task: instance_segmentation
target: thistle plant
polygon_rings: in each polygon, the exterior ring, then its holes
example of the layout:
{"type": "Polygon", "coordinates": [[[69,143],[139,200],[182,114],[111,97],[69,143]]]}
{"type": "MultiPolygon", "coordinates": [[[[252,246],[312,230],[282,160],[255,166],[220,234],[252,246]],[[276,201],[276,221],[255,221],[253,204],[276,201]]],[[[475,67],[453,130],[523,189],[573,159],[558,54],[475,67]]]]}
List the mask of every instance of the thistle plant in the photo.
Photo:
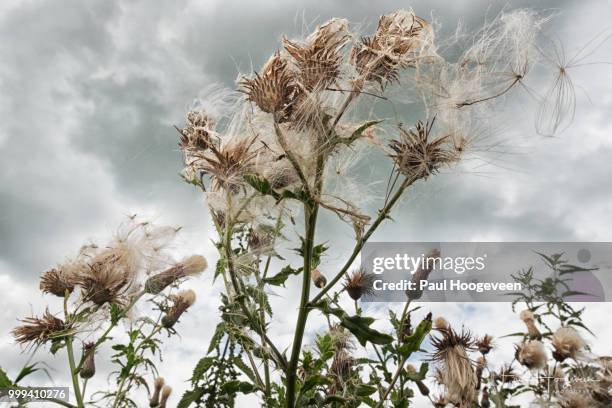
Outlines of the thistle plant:
{"type": "MultiPolygon", "coordinates": [[[[476,118],[501,98],[512,95],[515,88],[527,88],[527,77],[537,64],[549,64],[539,44],[546,19],[527,9],[503,13],[476,33],[444,50],[437,45],[435,25],[405,9],[382,16],[373,34],[358,37],[345,19],[328,20],[303,39],[283,38],[280,46],[258,72],[240,77],[237,87],[243,98],[236,98],[233,108],[217,117],[203,107],[216,105],[214,100],[196,106],[188,113],[185,127],[178,128],[184,161],[183,178],[203,191],[218,237],[214,243],[220,254],[214,277],[223,280],[221,319],[207,353],[193,371],[192,389],[185,394],[179,406],[232,406],[238,393],[255,393],[264,406],[360,406],[407,405],[415,387],[436,403],[425,387],[428,363],[407,370],[407,361],[420,347],[432,327],[432,317],[413,306],[421,294],[409,293],[401,314],[390,313],[391,334],[372,329],[374,318],[365,315],[359,303],[371,288],[372,276],[353,266],[361,250],[381,224],[391,219],[391,212],[410,188],[494,145],[479,137],[476,118]],[[372,180],[351,179],[335,165],[344,160],[358,161],[357,152],[366,150],[386,158],[388,175],[378,211],[372,213],[362,198],[369,196],[364,191],[372,180]],[[273,313],[268,296],[279,291],[294,275],[301,283],[293,339],[288,345],[272,338],[273,313]],[[329,244],[318,232],[321,218],[330,214],[354,231],[354,246],[341,267],[332,270],[324,263],[329,244]],[[398,93],[412,94],[423,117],[412,126],[402,120],[384,119],[363,106],[392,103],[398,93]],[[329,326],[316,335],[314,344],[307,344],[306,330],[313,311],[324,316],[329,326]],[[354,307],[346,308],[345,295],[352,299],[354,307]],[[415,317],[421,321],[414,329],[410,326],[415,317]]],[[[471,406],[477,399],[481,380],[467,356],[478,347],[471,334],[445,324],[432,342],[449,401],[459,406],[471,406]]],[[[567,110],[565,98],[551,100],[552,90],[543,99],[542,116],[556,103],[560,104],[555,114],[567,110]]],[[[484,356],[492,348],[490,336],[477,343],[484,356]]],[[[537,358],[538,345],[533,340],[522,353],[537,358]]],[[[552,128],[558,129],[559,118],[552,118],[552,128]]],[[[426,276],[432,271],[419,271],[418,276],[426,276]]],[[[480,373],[487,366],[481,360],[480,373]]]]}
{"type": "MultiPolygon", "coordinates": [[[[177,407],[234,407],[239,394],[253,394],[264,407],[407,407],[418,392],[436,407],[504,406],[509,398],[527,391],[570,408],[577,396],[544,390],[540,380],[516,387],[519,365],[529,372],[554,374],[564,378],[588,371],[602,386],[590,394],[605,407],[610,377],[610,361],[601,359],[599,365],[578,363],[588,349],[577,329],[582,327],[581,312],[573,309],[553,289],[544,304],[536,304],[536,296],[523,298],[527,310],[520,315],[527,328],[516,348],[516,360],[494,372],[486,361],[496,342],[488,333],[480,337],[422,309],[420,291],[409,291],[399,313],[390,310],[386,330],[364,311],[362,301],[371,294],[373,277],[355,265],[361,250],[412,187],[498,146],[498,141],[481,137],[478,120],[499,101],[527,88],[526,97],[535,95],[527,81],[534,67],[552,64],[541,44],[546,18],[526,9],[504,12],[476,33],[457,33],[457,41],[439,41],[435,24],[406,9],[383,15],[371,35],[358,35],[344,18],[328,20],[303,39],[282,38],[280,46],[257,72],[239,78],[234,98],[219,92],[187,113],[184,125],[177,128],[184,167],[180,175],[204,194],[212,222],[218,258],[212,276],[222,282],[218,323],[206,353],[192,370],[190,389],[183,394],[177,407]],[[297,313],[290,343],[275,337],[271,294],[281,294],[286,284],[298,281],[301,290],[293,306],[297,313]],[[330,242],[321,233],[321,221],[347,226],[353,234],[352,246],[339,268],[327,263],[330,242]],[[377,183],[355,169],[364,151],[380,158],[377,170],[388,174],[374,212],[368,188],[377,183]],[[396,109],[407,94],[413,101],[411,111],[385,118],[380,107],[396,109]],[[543,316],[558,318],[561,326],[554,329],[544,324],[543,316]],[[324,324],[313,326],[312,314],[323,316],[324,324]],[[440,387],[432,390],[431,377],[440,387]]],[[[174,261],[167,250],[178,229],[155,226],[132,217],[108,245],[84,245],[75,257],[42,274],[40,291],[62,299],[63,316],[57,316],[50,307],[42,316],[25,318],[13,332],[17,343],[37,348],[49,346],[51,353],[66,352],[76,405],[56,400],[50,402],[69,407],[101,406],[120,407],[137,406],[138,392],[145,393],[151,407],[166,408],[173,390],[156,367],[163,335],[173,336],[198,295],[192,290],[177,290],[180,283],[207,268],[207,261],[198,254],[174,261]],[[108,390],[87,393],[87,382],[98,374],[96,359],[111,342],[114,385],[108,390]],[[134,316],[135,305],[148,305],[148,313],[134,316]]],[[[544,134],[563,128],[574,109],[568,71],[582,56],[568,61],[540,102],[536,128],[544,134]]],[[[548,290],[551,282],[535,282],[528,272],[515,277],[537,293],[548,290]]],[[[0,376],[6,386],[21,387],[22,374],[13,380],[0,376]]],[[[432,269],[419,269],[413,279],[426,279],[432,269]]],[[[551,257],[551,267],[566,270],[559,257],[551,257]]]]}
{"type": "MultiPolygon", "coordinates": [[[[14,339],[34,355],[47,346],[51,354],[59,356],[65,351],[75,404],[57,399],[48,399],[49,402],[68,407],[102,406],[121,407],[135,407],[138,393],[146,393],[157,374],[155,358],[160,358],[161,334],[172,336],[180,318],[195,301],[195,294],[192,290],[175,291],[179,284],[187,278],[203,271],[207,265],[203,256],[194,255],[177,262],[172,259],[168,249],[180,229],[167,226],[158,226],[131,216],[119,228],[112,240],[102,245],[90,243],[83,246],[74,257],[43,273],[40,280],[40,292],[59,298],[62,309],[57,315],[49,306],[41,316],[26,317],[12,332],[14,339]],[[117,370],[107,374],[115,381],[108,391],[96,390],[87,394],[87,382],[97,375],[106,375],[96,371],[96,355],[112,351],[111,360],[117,370]],[[146,308],[150,313],[139,315],[135,312],[136,307],[146,308]]],[[[36,363],[25,366],[13,381],[2,371],[2,387],[28,389],[22,384],[25,377],[43,368],[36,363]]],[[[155,381],[155,406],[165,407],[171,388],[158,389],[155,381]]],[[[26,404],[29,400],[23,399],[19,404],[26,404]]]]}

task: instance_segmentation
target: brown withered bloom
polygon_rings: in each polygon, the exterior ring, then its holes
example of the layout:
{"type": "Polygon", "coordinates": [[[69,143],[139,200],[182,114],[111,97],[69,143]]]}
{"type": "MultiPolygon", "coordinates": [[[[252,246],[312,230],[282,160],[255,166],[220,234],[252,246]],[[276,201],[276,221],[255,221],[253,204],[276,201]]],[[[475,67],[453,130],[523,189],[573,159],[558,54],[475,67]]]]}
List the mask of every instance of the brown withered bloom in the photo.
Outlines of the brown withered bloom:
{"type": "Polygon", "coordinates": [[[359,300],[362,296],[371,294],[375,291],[372,286],[375,278],[373,274],[366,273],[365,269],[359,268],[350,275],[346,277],[344,284],[344,288],[353,300],[359,300]]]}
{"type": "Polygon", "coordinates": [[[219,147],[211,146],[207,154],[201,155],[197,162],[198,169],[211,176],[213,181],[212,186],[213,190],[216,191],[223,189],[236,193],[244,183],[243,176],[251,171],[253,166],[253,161],[257,154],[257,151],[252,149],[256,136],[249,139],[245,138],[237,141],[233,141],[219,147]]]}
{"type": "Polygon", "coordinates": [[[520,318],[525,324],[527,328],[528,332],[528,337],[533,340],[541,340],[542,336],[535,324],[535,317],[533,313],[529,310],[525,310],[520,313],[520,318]]]}
{"type": "Polygon", "coordinates": [[[130,277],[121,271],[107,265],[102,260],[91,264],[86,272],[79,276],[77,279],[79,285],[83,291],[83,296],[85,300],[90,301],[98,305],[102,305],[106,303],[123,303],[122,296],[128,291],[130,284],[130,277]]]}
{"type": "Polygon", "coordinates": [[[340,74],[340,68],[343,58],[341,51],[349,40],[348,29],[348,22],[343,19],[333,19],[318,27],[307,40],[305,44],[299,44],[284,38],[283,43],[285,50],[292,56],[299,71],[298,81],[300,86],[310,92],[323,89],[334,83],[340,74]]]}
{"type": "Polygon", "coordinates": [[[485,357],[482,354],[476,361],[475,368],[475,372],[477,380],[476,390],[479,390],[481,386],[482,376],[484,370],[487,366],[487,362],[485,357]]]}
{"type": "Polygon", "coordinates": [[[315,268],[311,273],[311,278],[313,282],[317,288],[324,288],[327,283],[326,277],[322,274],[318,268],[315,268]]]}
{"type": "Polygon", "coordinates": [[[477,341],[476,345],[478,349],[479,352],[483,355],[485,355],[489,353],[493,347],[493,337],[489,335],[486,335],[477,341]]]}
{"type": "Polygon", "coordinates": [[[431,140],[431,132],[436,118],[426,122],[419,121],[414,128],[406,130],[400,125],[399,127],[400,137],[391,141],[389,145],[391,152],[389,155],[395,163],[398,172],[410,178],[418,179],[425,178],[439,171],[441,167],[458,162],[458,152],[453,148],[451,135],[447,135],[431,140]]]}
{"type": "Polygon", "coordinates": [[[172,296],[173,304],[161,321],[162,326],[166,328],[170,328],[174,326],[183,313],[190,307],[192,306],[196,299],[195,292],[190,289],[189,290],[179,291],[176,295],[172,296]]]}
{"type": "Polygon", "coordinates": [[[546,352],[543,344],[538,340],[530,340],[532,341],[525,342],[515,346],[515,357],[520,364],[530,369],[542,369],[546,364],[546,352]]]}
{"type": "Polygon", "coordinates": [[[255,73],[254,78],[241,78],[239,90],[246,94],[247,100],[253,102],[264,112],[275,114],[280,122],[289,117],[291,113],[297,90],[293,75],[288,68],[287,61],[282,58],[279,52],[276,52],[262,68],[260,73],[255,73]]]}
{"type": "Polygon", "coordinates": [[[83,348],[83,355],[84,357],[83,364],[80,370],[79,374],[83,379],[87,379],[92,378],[95,374],[95,362],[94,358],[95,352],[95,342],[87,342],[89,343],[84,343],[83,348]]]}
{"type": "Polygon", "coordinates": [[[556,361],[563,362],[566,358],[571,358],[575,360],[582,357],[583,352],[586,345],[584,341],[576,330],[571,327],[560,327],[553,335],[551,342],[554,349],[552,354],[556,361]]]}
{"type": "Polygon", "coordinates": [[[378,27],[373,37],[365,37],[352,48],[350,59],[359,74],[367,81],[378,82],[382,88],[385,83],[399,80],[399,69],[414,65],[421,52],[431,41],[431,30],[429,24],[423,19],[417,16],[411,11],[400,10],[383,16],[379,19],[378,27]]]}
{"type": "Polygon", "coordinates": [[[480,408],[490,408],[491,405],[489,397],[488,387],[485,386],[482,391],[482,394],[480,404],[480,408]]]}
{"type": "Polygon", "coordinates": [[[68,273],[61,267],[51,269],[43,273],[40,280],[40,290],[44,293],[49,293],[59,297],[64,297],[67,293],[69,294],[73,292],[75,284],[75,278],[68,273]]]}
{"type": "Polygon", "coordinates": [[[203,256],[197,255],[192,255],[168,269],[164,271],[154,275],[147,279],[144,286],[146,293],[153,294],[157,294],[173,283],[180,279],[198,274],[207,268],[207,261],[203,256]]]}
{"type": "Polygon", "coordinates": [[[160,403],[158,408],[166,408],[167,403],[168,399],[172,392],[172,388],[170,386],[166,385],[162,388],[160,403]]]}
{"type": "Polygon", "coordinates": [[[160,397],[161,391],[165,383],[164,378],[160,377],[157,377],[154,382],[154,387],[153,392],[150,399],[149,400],[149,406],[153,408],[158,407],[160,402],[160,397]]]}
{"type": "Polygon", "coordinates": [[[191,111],[187,113],[186,122],[186,126],[182,129],[178,129],[180,134],[179,147],[186,152],[192,150],[207,150],[212,144],[211,138],[212,128],[215,125],[213,120],[205,111],[191,111]]]}
{"type": "Polygon", "coordinates": [[[11,332],[17,342],[25,345],[26,344],[30,343],[37,345],[43,344],[52,339],[53,337],[58,336],[66,329],[65,323],[60,319],[52,315],[47,308],[42,317],[29,317],[19,320],[24,324],[15,328],[11,332]]]}
{"type": "Polygon", "coordinates": [[[473,364],[468,355],[468,351],[474,350],[474,341],[470,332],[463,330],[459,333],[450,327],[446,329],[437,329],[441,336],[431,336],[431,343],[435,351],[431,356],[431,360],[435,362],[439,365],[442,378],[441,382],[444,386],[449,399],[454,403],[462,407],[467,407],[474,399],[477,381],[473,364]]]}

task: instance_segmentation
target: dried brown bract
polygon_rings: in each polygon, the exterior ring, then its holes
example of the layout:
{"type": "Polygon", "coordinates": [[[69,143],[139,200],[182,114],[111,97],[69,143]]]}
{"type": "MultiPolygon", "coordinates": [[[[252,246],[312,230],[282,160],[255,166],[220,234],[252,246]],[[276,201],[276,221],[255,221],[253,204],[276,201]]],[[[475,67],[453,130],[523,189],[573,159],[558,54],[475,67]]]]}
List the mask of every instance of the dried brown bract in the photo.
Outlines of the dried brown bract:
{"type": "Polygon", "coordinates": [[[544,346],[539,340],[533,340],[515,346],[516,348],[515,356],[519,363],[530,369],[542,369],[546,364],[547,357],[544,346]]]}
{"type": "Polygon", "coordinates": [[[325,89],[336,81],[340,74],[340,67],[343,60],[342,49],[350,39],[348,32],[348,22],[343,19],[333,19],[318,27],[303,45],[284,38],[283,43],[285,50],[292,56],[299,71],[298,82],[299,86],[309,92],[325,89]]]}
{"type": "Polygon", "coordinates": [[[577,331],[571,327],[560,327],[553,335],[551,342],[554,349],[552,354],[556,361],[562,362],[569,358],[576,360],[582,356],[586,344],[577,331]]]}
{"type": "Polygon", "coordinates": [[[153,408],[158,406],[162,389],[165,383],[164,378],[160,377],[157,377],[154,382],[154,389],[152,394],[149,400],[149,406],[153,408]]]}
{"type": "Polygon", "coordinates": [[[95,343],[91,342],[87,342],[89,343],[84,343],[83,348],[83,353],[84,357],[83,364],[79,373],[82,378],[87,379],[92,378],[95,374],[95,358],[94,360],[95,352],[95,343]]]}
{"type": "Polygon", "coordinates": [[[486,335],[477,341],[476,345],[478,349],[481,354],[485,355],[489,353],[493,347],[493,337],[489,335],[486,335]]]}
{"type": "Polygon", "coordinates": [[[47,309],[42,317],[30,317],[20,320],[25,324],[12,330],[12,334],[17,342],[25,345],[26,344],[31,343],[37,345],[43,344],[55,337],[59,337],[66,328],[65,323],[60,319],[52,315],[47,309]]]}
{"type": "Polygon", "coordinates": [[[214,123],[213,119],[204,111],[191,111],[187,113],[186,126],[182,129],[178,129],[180,134],[179,147],[185,152],[192,150],[207,150],[212,144],[211,138],[212,130],[214,123]]]}
{"type": "Polygon", "coordinates": [[[161,321],[162,326],[166,328],[170,328],[174,326],[178,320],[187,309],[192,306],[196,299],[195,291],[191,290],[185,290],[177,293],[176,295],[172,296],[173,304],[161,321]]]}
{"type": "Polygon", "coordinates": [[[527,328],[528,332],[528,338],[535,340],[539,340],[543,337],[535,324],[535,315],[529,310],[525,310],[520,313],[520,318],[525,324],[527,328]]]}
{"type": "Polygon", "coordinates": [[[416,124],[415,128],[406,130],[400,124],[400,138],[391,141],[389,145],[391,152],[389,155],[394,161],[398,171],[407,177],[416,179],[427,178],[429,175],[434,174],[443,166],[452,164],[458,161],[458,152],[453,148],[451,135],[439,137],[434,140],[430,140],[431,132],[435,119],[424,123],[420,121],[416,124]]]}
{"type": "Polygon", "coordinates": [[[430,25],[423,19],[417,16],[412,11],[400,10],[381,17],[375,34],[371,37],[366,37],[354,46],[351,52],[351,61],[360,75],[367,81],[373,81],[379,83],[382,88],[385,83],[399,80],[399,70],[414,65],[423,49],[431,45],[433,35],[430,25]]]}
{"type": "Polygon", "coordinates": [[[254,78],[243,78],[240,82],[240,91],[246,94],[248,100],[256,104],[264,112],[275,114],[281,123],[290,116],[295,99],[297,90],[293,75],[288,68],[287,61],[282,58],[280,53],[276,52],[263,67],[260,73],[256,73],[254,78]]]}
{"type": "Polygon", "coordinates": [[[315,268],[311,273],[311,278],[313,282],[317,288],[323,288],[327,284],[327,280],[323,274],[322,274],[318,268],[315,268]]]}
{"type": "Polygon", "coordinates": [[[124,302],[123,296],[130,290],[132,276],[128,273],[120,268],[114,267],[120,260],[116,257],[109,253],[108,256],[102,256],[90,265],[86,272],[77,277],[77,283],[82,288],[83,296],[86,301],[90,301],[98,305],[102,305],[106,303],[116,303],[120,304],[124,302]]]}
{"type": "Polygon", "coordinates": [[[374,290],[373,289],[372,285],[375,278],[374,275],[368,273],[362,268],[360,268],[355,271],[349,276],[347,276],[344,284],[344,288],[353,300],[359,300],[363,296],[372,294],[374,290]]]}
{"type": "Polygon", "coordinates": [[[206,269],[208,264],[205,258],[199,255],[193,255],[186,258],[172,267],[149,278],[145,283],[144,288],[146,293],[154,294],[158,294],[167,287],[180,279],[198,274],[206,269]]]}
{"type": "Polygon", "coordinates": [[[44,293],[49,293],[59,297],[63,297],[67,294],[71,294],[74,289],[75,283],[75,277],[65,271],[62,267],[58,267],[49,270],[43,273],[40,280],[40,290],[44,293]]]}
{"type": "Polygon", "coordinates": [[[201,156],[197,163],[197,167],[202,171],[210,175],[213,181],[212,188],[216,191],[223,189],[236,193],[243,184],[244,186],[243,176],[251,171],[254,164],[253,161],[257,154],[252,148],[255,138],[243,139],[231,142],[220,147],[211,146],[209,153],[201,156]]]}

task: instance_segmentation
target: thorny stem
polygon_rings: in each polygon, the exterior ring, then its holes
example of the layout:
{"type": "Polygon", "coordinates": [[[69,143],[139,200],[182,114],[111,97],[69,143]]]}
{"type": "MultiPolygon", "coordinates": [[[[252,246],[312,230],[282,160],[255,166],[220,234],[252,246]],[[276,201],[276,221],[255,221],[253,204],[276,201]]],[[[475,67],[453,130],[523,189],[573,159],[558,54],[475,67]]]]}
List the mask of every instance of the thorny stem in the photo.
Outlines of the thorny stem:
{"type": "MultiPolygon", "coordinates": [[[[71,334],[66,337],[66,345],[68,357],[69,368],[74,390],[75,397],[77,404],[77,408],[84,408],[78,377],[78,371],[75,362],[73,346],[73,338],[71,334]]],[[[68,311],[68,307],[67,303],[68,299],[68,293],[64,297],[64,303],[63,301],[65,318],[67,323],[70,319],[70,315],[68,311]]]]}
{"type": "Polygon", "coordinates": [[[340,271],[330,281],[309,303],[310,306],[315,305],[345,274],[352,264],[354,260],[360,252],[363,246],[381,223],[386,218],[393,207],[403,193],[405,189],[415,182],[417,178],[405,178],[401,185],[392,197],[388,201],[383,208],[379,211],[379,215],[373,223],[364,234],[362,238],[357,242],[352,253],[340,271]]]}

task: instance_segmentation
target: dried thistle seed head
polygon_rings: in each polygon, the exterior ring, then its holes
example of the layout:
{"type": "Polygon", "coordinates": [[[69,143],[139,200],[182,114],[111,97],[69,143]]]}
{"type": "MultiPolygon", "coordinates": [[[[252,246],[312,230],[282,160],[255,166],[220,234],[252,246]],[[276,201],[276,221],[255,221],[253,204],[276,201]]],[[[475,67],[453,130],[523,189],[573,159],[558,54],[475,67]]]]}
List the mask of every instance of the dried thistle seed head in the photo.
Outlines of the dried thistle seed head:
{"type": "Polygon", "coordinates": [[[166,385],[162,388],[161,396],[160,405],[159,403],[159,408],[166,408],[166,406],[168,399],[172,392],[172,388],[170,386],[166,385]]]}
{"type": "Polygon", "coordinates": [[[145,288],[145,292],[151,294],[158,294],[167,287],[180,279],[196,275],[200,273],[208,267],[206,259],[200,255],[193,255],[186,258],[172,267],[147,279],[144,286],[145,288]]]}
{"type": "Polygon", "coordinates": [[[410,178],[418,179],[425,178],[439,171],[441,167],[450,165],[456,163],[459,159],[458,152],[453,148],[451,135],[443,136],[431,141],[431,132],[435,119],[424,123],[420,121],[416,124],[415,128],[406,130],[400,125],[399,129],[400,133],[400,137],[391,141],[389,145],[391,151],[389,156],[395,163],[398,172],[410,178]]]}
{"type": "Polygon", "coordinates": [[[324,288],[327,283],[326,277],[322,274],[318,268],[315,268],[311,273],[311,278],[313,282],[317,288],[324,288]]]}
{"type": "Polygon", "coordinates": [[[64,322],[60,319],[52,315],[47,308],[42,317],[39,318],[34,316],[19,320],[24,323],[24,324],[13,329],[11,333],[17,342],[24,345],[30,343],[37,345],[43,344],[56,337],[60,337],[63,331],[67,328],[64,322]]]}
{"type": "Polygon", "coordinates": [[[308,91],[324,90],[338,79],[343,58],[341,51],[350,39],[347,20],[341,19],[332,19],[317,28],[314,33],[310,35],[303,45],[284,38],[283,43],[285,49],[293,58],[299,72],[297,79],[299,86],[308,91]]]}
{"type": "Polygon", "coordinates": [[[343,380],[348,378],[351,374],[354,363],[353,357],[344,349],[340,349],[335,352],[330,369],[330,370],[337,378],[343,380]]]}
{"type": "Polygon", "coordinates": [[[474,399],[477,381],[473,365],[468,355],[468,351],[474,350],[474,341],[470,332],[462,330],[459,334],[451,328],[447,329],[440,329],[441,337],[431,336],[431,343],[435,351],[431,356],[432,361],[436,362],[441,368],[442,382],[450,399],[455,403],[461,406],[465,406],[474,399]]]}
{"type": "Polygon", "coordinates": [[[74,289],[75,284],[74,280],[76,279],[60,266],[60,267],[51,269],[43,273],[40,280],[40,290],[44,293],[49,293],[59,297],[63,297],[67,294],[71,294],[74,289]]]}
{"type": "Polygon", "coordinates": [[[350,275],[346,277],[344,284],[344,288],[353,300],[359,300],[362,296],[366,295],[370,295],[375,292],[372,285],[375,279],[375,276],[366,272],[363,268],[359,268],[350,275]]]}
{"type": "Polygon", "coordinates": [[[102,305],[106,303],[123,303],[123,296],[129,288],[130,284],[130,277],[118,270],[114,269],[102,261],[97,261],[89,265],[88,271],[77,278],[78,285],[82,288],[84,299],[92,302],[98,305],[102,305]]]}
{"type": "Polygon", "coordinates": [[[179,146],[184,153],[188,154],[192,151],[207,150],[212,143],[211,137],[214,126],[214,121],[205,111],[191,111],[187,113],[186,122],[186,126],[182,129],[178,129],[180,134],[179,146]]]}
{"type": "Polygon", "coordinates": [[[571,327],[560,327],[553,335],[551,342],[554,349],[552,354],[556,361],[563,362],[566,358],[571,358],[575,360],[582,356],[586,344],[577,331],[571,327]]]}
{"type": "Polygon", "coordinates": [[[161,323],[163,327],[168,328],[173,327],[181,316],[188,308],[192,306],[196,299],[196,293],[190,289],[188,290],[181,291],[172,297],[173,301],[173,306],[167,311],[166,315],[162,318],[161,323]]]}
{"type": "Polygon", "coordinates": [[[264,224],[259,224],[254,228],[250,228],[247,238],[248,246],[251,251],[258,254],[272,248],[274,243],[274,236],[275,234],[274,227],[264,224]]]}
{"type": "Polygon", "coordinates": [[[400,10],[381,17],[375,34],[371,37],[365,37],[352,48],[350,60],[364,80],[377,82],[383,87],[386,82],[399,81],[399,69],[415,65],[425,50],[433,47],[433,32],[430,25],[423,19],[415,15],[412,11],[400,10]]]}
{"type": "Polygon", "coordinates": [[[95,343],[93,342],[83,343],[83,364],[79,372],[80,377],[84,379],[92,378],[95,374],[95,361],[94,357],[95,353],[95,343]]]}
{"type": "Polygon", "coordinates": [[[433,327],[436,329],[441,330],[446,330],[450,328],[450,326],[448,322],[444,317],[440,316],[439,316],[434,319],[433,323],[433,327]]]}
{"type": "Polygon", "coordinates": [[[476,344],[477,347],[479,351],[482,355],[484,355],[488,354],[493,347],[493,337],[489,335],[485,335],[485,336],[478,340],[476,344]]]}
{"type": "Polygon", "coordinates": [[[149,400],[149,406],[153,408],[159,406],[161,390],[165,383],[164,378],[160,377],[157,377],[154,382],[154,387],[153,392],[150,399],[149,400]]]}
{"type": "Polygon", "coordinates": [[[226,190],[236,194],[244,184],[243,176],[252,171],[257,151],[253,147],[256,137],[252,138],[233,138],[227,143],[219,147],[211,146],[210,150],[205,154],[201,156],[197,163],[198,169],[211,177],[213,181],[212,186],[213,191],[226,190]]]}
{"type": "Polygon", "coordinates": [[[488,387],[485,386],[483,389],[480,404],[480,408],[490,408],[491,405],[489,397],[488,387]]]}
{"type": "Polygon", "coordinates": [[[254,103],[264,112],[275,114],[281,123],[291,115],[292,107],[298,91],[295,83],[293,75],[288,68],[287,61],[282,58],[278,51],[266,62],[260,73],[255,73],[254,78],[242,78],[239,84],[241,92],[245,93],[248,100],[254,103]]]}
{"type": "Polygon", "coordinates": [[[547,357],[544,346],[539,340],[532,340],[515,346],[516,349],[515,356],[518,362],[529,369],[542,369],[546,364],[547,357]]]}

